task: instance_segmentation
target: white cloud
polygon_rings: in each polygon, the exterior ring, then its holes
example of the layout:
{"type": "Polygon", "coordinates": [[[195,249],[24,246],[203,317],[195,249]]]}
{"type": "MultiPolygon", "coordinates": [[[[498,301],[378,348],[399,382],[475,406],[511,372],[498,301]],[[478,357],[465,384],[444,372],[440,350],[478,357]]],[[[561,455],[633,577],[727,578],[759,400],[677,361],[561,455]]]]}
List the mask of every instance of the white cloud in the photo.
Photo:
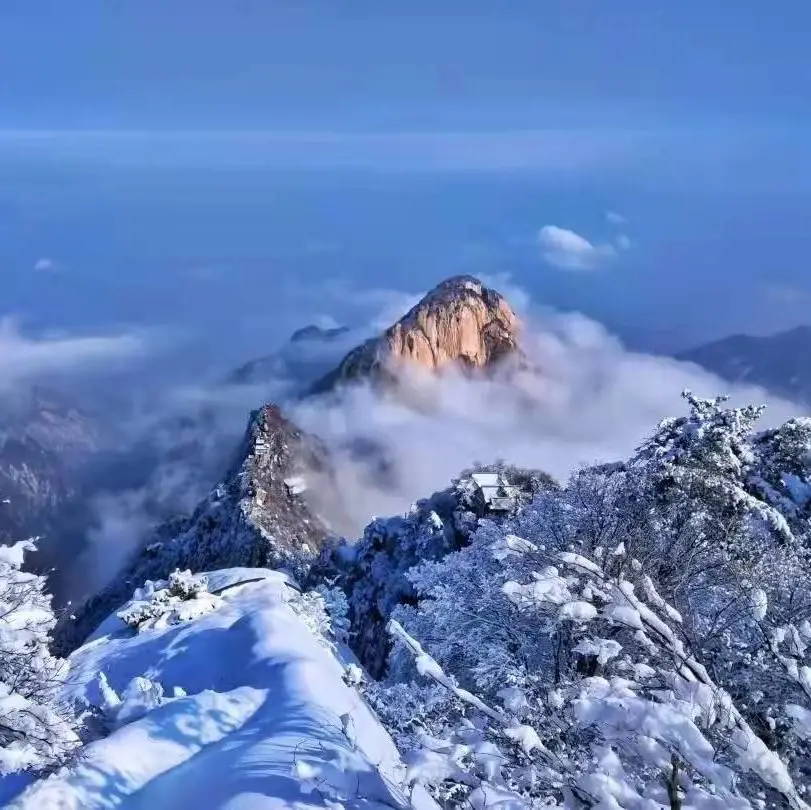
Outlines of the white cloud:
{"type": "Polygon", "coordinates": [[[145,352],[146,346],[143,336],[132,334],[124,334],[104,336],[30,338],[22,334],[14,321],[7,318],[0,321],[0,386],[6,387],[11,384],[35,379],[45,376],[89,370],[112,365],[123,359],[132,358],[145,352]]]}
{"type": "Polygon", "coordinates": [[[616,257],[616,248],[609,243],[596,245],[573,231],[553,225],[546,225],[540,231],[538,237],[544,259],[549,263],[560,268],[570,270],[591,270],[599,268],[616,257]]]}
{"type": "Polygon", "coordinates": [[[323,330],[333,330],[341,327],[342,325],[330,314],[318,314],[313,320],[314,325],[323,330]]]}
{"type": "Polygon", "coordinates": [[[633,244],[629,237],[624,234],[620,234],[615,238],[614,242],[617,248],[624,251],[630,250],[633,244]]]}
{"type": "Polygon", "coordinates": [[[628,220],[625,216],[615,211],[607,211],[605,215],[607,221],[614,225],[622,225],[627,224],[628,220]]]}
{"type": "Polygon", "coordinates": [[[36,261],[33,268],[35,272],[52,272],[58,269],[58,265],[51,258],[43,257],[36,261]]]}

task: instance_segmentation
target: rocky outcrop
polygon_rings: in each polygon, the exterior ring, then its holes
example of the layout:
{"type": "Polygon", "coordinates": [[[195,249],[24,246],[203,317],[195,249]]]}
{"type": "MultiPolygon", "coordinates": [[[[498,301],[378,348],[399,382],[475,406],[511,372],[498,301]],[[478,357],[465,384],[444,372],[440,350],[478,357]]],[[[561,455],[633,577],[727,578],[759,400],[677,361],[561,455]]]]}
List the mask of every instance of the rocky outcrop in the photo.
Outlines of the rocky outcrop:
{"type": "Polygon", "coordinates": [[[444,281],[430,292],[402,318],[383,333],[351,351],[334,370],[316,383],[310,393],[323,393],[343,384],[366,379],[376,382],[396,383],[402,369],[418,369],[437,374],[451,368],[467,371],[492,369],[508,358],[520,358],[522,354],[519,344],[521,325],[519,318],[504,298],[472,276],[457,276],[444,281]]]}
{"type": "Polygon", "coordinates": [[[333,477],[326,449],[318,439],[303,432],[283,415],[277,406],[267,405],[252,414],[245,437],[229,473],[198,506],[189,518],[172,521],[160,527],[109,585],[88,601],[69,621],[65,621],[57,628],[58,648],[62,652],[75,648],[115,608],[131,597],[134,588],[143,584],[145,580],[166,578],[175,568],[196,572],[239,566],[281,568],[300,574],[318,553],[330,534],[328,526],[311,508],[307,495],[308,483],[316,480],[319,486],[327,486],[333,477]]]}
{"type": "Polygon", "coordinates": [[[160,548],[161,556],[171,556],[176,566],[198,570],[238,566],[281,567],[304,555],[317,552],[329,530],[318,517],[310,512],[305,496],[308,477],[329,475],[329,463],[326,449],[316,438],[302,432],[282,414],[278,406],[266,405],[253,414],[235,464],[228,475],[196,509],[185,532],[160,548]]]}

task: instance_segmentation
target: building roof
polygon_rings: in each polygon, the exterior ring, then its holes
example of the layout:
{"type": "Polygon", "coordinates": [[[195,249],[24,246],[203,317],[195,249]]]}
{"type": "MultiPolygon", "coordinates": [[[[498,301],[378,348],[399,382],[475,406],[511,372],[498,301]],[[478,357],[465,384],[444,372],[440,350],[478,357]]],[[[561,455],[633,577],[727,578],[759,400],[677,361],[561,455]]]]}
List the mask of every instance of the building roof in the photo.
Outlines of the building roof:
{"type": "Polygon", "coordinates": [[[474,473],[471,477],[474,482],[481,488],[496,488],[502,486],[503,484],[502,476],[498,473],[474,473]]]}

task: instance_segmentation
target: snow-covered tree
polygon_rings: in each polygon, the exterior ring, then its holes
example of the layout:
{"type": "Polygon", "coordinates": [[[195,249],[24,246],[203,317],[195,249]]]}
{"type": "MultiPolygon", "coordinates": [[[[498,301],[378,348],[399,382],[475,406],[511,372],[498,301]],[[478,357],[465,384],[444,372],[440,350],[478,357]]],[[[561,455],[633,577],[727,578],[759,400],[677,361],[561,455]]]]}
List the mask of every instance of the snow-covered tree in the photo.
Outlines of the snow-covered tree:
{"type": "Polygon", "coordinates": [[[60,762],[79,741],[66,714],[57,703],[57,688],[66,671],[66,663],[53,657],[48,648],[50,634],[55,622],[49,596],[44,591],[44,578],[21,570],[25,553],[35,549],[35,542],[28,540],[9,546],[0,546],[0,775],[23,770],[45,768],[60,762]]]}
{"type": "Polygon", "coordinates": [[[479,487],[472,478],[474,473],[493,472],[502,474],[514,489],[517,504],[526,503],[541,491],[558,486],[549,476],[540,471],[520,468],[500,463],[476,466],[461,473],[449,487],[415,503],[406,515],[373,520],[365,529],[363,537],[353,544],[342,542],[336,547],[328,546],[313,570],[315,581],[332,580],[346,591],[353,633],[353,647],[367,671],[376,678],[384,672],[390,644],[385,629],[388,618],[396,605],[413,601],[416,594],[407,574],[415,565],[430,560],[440,559],[452,551],[467,545],[480,517],[489,514],[497,521],[499,515],[490,512],[479,487]]]}
{"type": "Polygon", "coordinates": [[[761,408],[726,409],[722,400],[701,400],[688,393],[689,415],[664,421],[627,462],[579,471],[561,491],[541,491],[527,508],[509,522],[481,521],[469,544],[438,561],[428,561],[407,574],[418,598],[395,609],[391,630],[398,643],[390,662],[390,682],[370,689],[368,694],[411,757],[411,780],[432,783],[436,796],[450,806],[548,807],[677,808],[807,807],[811,777],[811,532],[806,514],[811,426],[796,420],[774,431],[753,432],[761,408]],[[431,688],[431,705],[407,721],[408,712],[427,697],[431,688]],[[414,673],[422,676],[413,687],[406,684],[414,673]]]}
{"type": "Polygon", "coordinates": [[[190,570],[176,570],[169,575],[168,579],[155,581],[147,580],[142,588],[136,589],[132,600],[117,612],[117,616],[130,627],[138,631],[167,626],[193,620],[219,607],[221,600],[217,595],[208,592],[208,583],[205,575],[193,575],[190,570]]]}

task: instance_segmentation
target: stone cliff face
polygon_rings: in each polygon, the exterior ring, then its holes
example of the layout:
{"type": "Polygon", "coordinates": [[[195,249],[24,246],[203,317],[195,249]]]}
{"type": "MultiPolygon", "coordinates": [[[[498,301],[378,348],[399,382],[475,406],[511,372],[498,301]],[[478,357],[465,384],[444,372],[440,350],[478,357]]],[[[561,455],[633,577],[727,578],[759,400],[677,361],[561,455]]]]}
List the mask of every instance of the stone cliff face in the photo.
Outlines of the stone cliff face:
{"type": "Polygon", "coordinates": [[[472,276],[458,276],[444,281],[429,293],[410,311],[381,335],[366,342],[349,353],[334,371],[322,378],[312,389],[312,393],[323,393],[343,384],[368,378],[375,382],[395,382],[402,369],[414,369],[437,373],[453,368],[466,371],[490,370],[508,358],[522,358],[519,342],[521,327],[520,320],[505,299],[496,291],[486,287],[472,276]]]}
{"type": "Polygon", "coordinates": [[[316,478],[322,483],[332,475],[327,448],[316,438],[303,432],[283,415],[277,406],[267,404],[253,416],[239,456],[242,460],[226,482],[214,492],[219,493],[230,488],[231,501],[238,501],[241,522],[249,528],[249,537],[235,543],[225,551],[226,560],[211,560],[208,549],[202,565],[210,567],[230,567],[236,565],[275,567],[283,565],[299,554],[317,553],[329,531],[320,518],[311,512],[307,499],[308,482],[316,478]]]}
{"type": "Polygon", "coordinates": [[[283,415],[277,406],[266,405],[252,415],[246,435],[228,474],[197,507],[191,517],[172,521],[160,527],[109,585],[85,603],[70,621],[65,621],[56,629],[59,651],[71,650],[87,637],[104,617],[130,597],[135,587],[141,586],[145,580],[165,578],[176,568],[197,572],[232,567],[255,567],[286,568],[297,572],[316,556],[330,533],[326,524],[311,508],[307,500],[307,483],[316,479],[320,487],[329,485],[332,473],[326,449],[319,440],[301,431],[283,415]]]}

